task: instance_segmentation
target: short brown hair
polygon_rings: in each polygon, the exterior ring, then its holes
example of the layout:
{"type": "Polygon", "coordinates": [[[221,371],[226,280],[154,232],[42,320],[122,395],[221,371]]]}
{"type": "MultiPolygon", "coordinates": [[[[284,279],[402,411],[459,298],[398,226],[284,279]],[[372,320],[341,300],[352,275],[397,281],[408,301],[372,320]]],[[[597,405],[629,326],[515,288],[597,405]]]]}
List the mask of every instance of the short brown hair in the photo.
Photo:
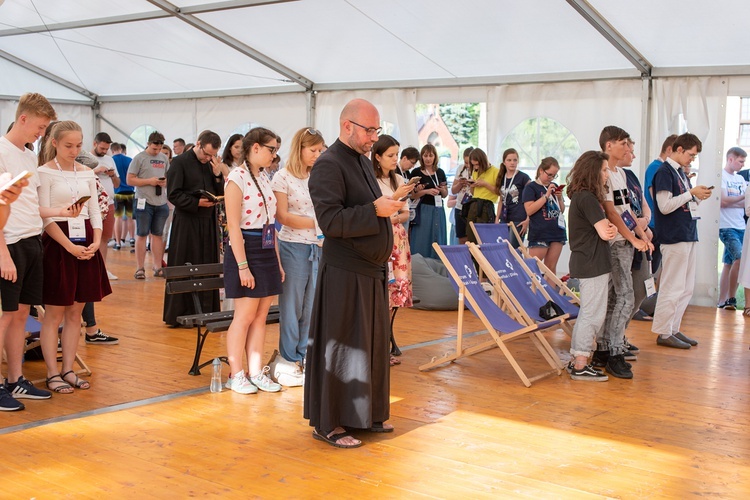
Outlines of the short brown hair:
{"type": "Polygon", "coordinates": [[[38,93],[26,93],[20,98],[16,113],[16,120],[18,120],[21,115],[33,115],[48,118],[51,120],[56,120],[57,116],[55,110],[46,98],[42,95],[38,93]]]}
{"type": "Polygon", "coordinates": [[[672,134],[666,138],[662,145],[661,152],[662,155],[667,153],[667,149],[671,149],[677,137],[678,137],[677,134],[672,134]]]}
{"type": "Polygon", "coordinates": [[[696,146],[698,154],[702,151],[702,143],[699,138],[695,135],[690,133],[686,133],[677,137],[674,142],[672,147],[674,152],[678,148],[682,148],[684,152],[696,146]]]}

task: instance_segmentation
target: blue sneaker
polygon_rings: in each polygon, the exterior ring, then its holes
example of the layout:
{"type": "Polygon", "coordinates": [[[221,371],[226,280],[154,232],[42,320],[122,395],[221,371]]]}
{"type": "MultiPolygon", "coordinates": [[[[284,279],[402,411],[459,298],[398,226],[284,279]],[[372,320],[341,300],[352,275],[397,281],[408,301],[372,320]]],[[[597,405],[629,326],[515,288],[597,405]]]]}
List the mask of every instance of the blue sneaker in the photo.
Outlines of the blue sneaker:
{"type": "Polygon", "coordinates": [[[22,376],[14,383],[10,384],[6,378],[3,384],[12,397],[16,399],[34,399],[39,400],[51,398],[51,392],[43,389],[36,388],[33,384],[22,376]]]}
{"type": "Polygon", "coordinates": [[[0,411],[17,411],[22,410],[26,407],[23,404],[11,396],[7,389],[4,385],[0,385],[0,411]]]}

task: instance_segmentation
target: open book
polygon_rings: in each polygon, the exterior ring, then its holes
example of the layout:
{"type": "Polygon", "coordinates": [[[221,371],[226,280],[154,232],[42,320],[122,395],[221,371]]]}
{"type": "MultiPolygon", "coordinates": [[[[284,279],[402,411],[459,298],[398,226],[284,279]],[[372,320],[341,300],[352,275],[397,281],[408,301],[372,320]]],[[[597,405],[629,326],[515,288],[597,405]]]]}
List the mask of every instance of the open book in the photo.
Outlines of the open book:
{"type": "Polygon", "coordinates": [[[215,203],[222,203],[224,200],[224,195],[218,196],[205,190],[197,190],[194,194],[199,197],[205,198],[215,203]]]}

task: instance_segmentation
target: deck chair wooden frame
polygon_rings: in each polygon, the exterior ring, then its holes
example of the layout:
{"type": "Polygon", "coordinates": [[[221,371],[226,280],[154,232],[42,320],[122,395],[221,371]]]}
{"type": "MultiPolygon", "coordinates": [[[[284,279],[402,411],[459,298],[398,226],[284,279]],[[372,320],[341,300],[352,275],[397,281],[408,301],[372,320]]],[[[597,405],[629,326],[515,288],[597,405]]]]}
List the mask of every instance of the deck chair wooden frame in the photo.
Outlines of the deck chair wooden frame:
{"type": "MultiPolygon", "coordinates": [[[[520,323],[528,325],[534,325],[544,321],[534,311],[528,312],[517,296],[515,291],[497,274],[496,267],[491,264],[482,250],[482,246],[469,243],[470,252],[493,286],[495,290],[499,289],[503,291],[495,296],[502,298],[507,298],[508,302],[503,308],[520,323]]],[[[533,293],[540,295],[543,302],[554,301],[547,291],[537,279],[522,257],[511,246],[507,240],[497,244],[506,245],[513,260],[514,268],[519,270],[530,283],[533,293]]],[[[570,314],[566,314],[554,318],[557,322],[549,328],[559,327],[568,334],[572,336],[572,326],[570,322],[570,314]]]]}
{"type": "MultiPolygon", "coordinates": [[[[518,248],[525,257],[530,257],[529,251],[527,246],[523,244],[522,239],[515,226],[515,224],[509,223],[503,225],[507,226],[509,232],[513,232],[518,242],[520,243],[518,248]]],[[[484,241],[477,230],[476,225],[472,220],[469,224],[470,224],[472,230],[476,236],[478,244],[487,243],[499,243],[502,241],[507,241],[499,231],[498,233],[492,241],[484,241]]],[[[501,222],[496,224],[491,223],[478,224],[484,228],[491,228],[491,226],[500,226],[501,222]]]]}
{"type": "MultiPolygon", "coordinates": [[[[31,331],[27,327],[26,334],[27,334],[26,341],[24,348],[24,354],[28,351],[37,347],[40,346],[40,331],[31,331]],[[34,339],[29,343],[28,338],[34,339]]],[[[86,362],[85,362],[77,351],[74,360],[79,367],[73,371],[77,375],[91,376],[92,372],[86,362]]],[[[46,382],[46,378],[34,380],[30,381],[34,384],[42,384],[46,382]]],[[[42,319],[44,314],[44,310],[42,306],[35,306],[42,319]]],[[[58,353],[56,361],[60,362],[62,358],[62,354],[58,353]]],[[[34,318],[34,321],[38,324],[41,330],[41,323],[38,319],[34,318]]],[[[58,330],[58,336],[60,335],[62,328],[61,326],[58,330]]]]}
{"type": "MultiPolygon", "coordinates": [[[[555,352],[543,336],[538,325],[527,326],[514,321],[509,317],[518,328],[513,331],[501,332],[495,329],[486,314],[479,305],[477,300],[465,285],[440,245],[433,243],[433,247],[445,265],[458,289],[458,311],[456,345],[455,351],[447,353],[441,357],[433,357],[431,361],[418,367],[421,372],[446,363],[450,363],[462,358],[490,349],[498,347],[501,351],[525,386],[530,387],[533,382],[554,374],[561,375],[563,364],[555,352]],[[524,337],[528,337],[551,369],[543,373],[530,377],[524,372],[506,345],[510,342],[524,337]],[[464,308],[466,301],[474,313],[483,323],[490,335],[491,339],[469,347],[463,347],[463,320],[464,308]]],[[[448,248],[464,248],[470,264],[469,247],[462,245],[448,248]]],[[[496,312],[505,314],[499,306],[490,300],[486,303],[498,308],[496,312]]],[[[479,285],[478,290],[485,293],[479,285]]]]}

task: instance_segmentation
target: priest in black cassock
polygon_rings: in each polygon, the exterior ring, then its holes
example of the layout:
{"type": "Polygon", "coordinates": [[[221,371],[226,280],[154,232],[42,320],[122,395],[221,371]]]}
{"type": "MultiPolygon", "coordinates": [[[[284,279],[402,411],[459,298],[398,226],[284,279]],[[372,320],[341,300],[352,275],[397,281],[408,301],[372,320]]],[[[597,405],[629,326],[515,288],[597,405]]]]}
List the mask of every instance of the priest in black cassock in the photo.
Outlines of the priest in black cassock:
{"type": "MultiPolygon", "coordinates": [[[[217,133],[205,131],[200,134],[194,148],[174,158],[167,172],[168,200],[175,206],[174,217],[169,238],[168,266],[179,266],[187,263],[196,264],[219,263],[219,237],[218,222],[215,203],[199,194],[201,190],[217,195],[224,195],[224,180],[219,167],[221,163],[216,156],[221,146],[221,140],[217,133]]],[[[177,326],[177,316],[194,314],[195,310],[190,294],[178,294],[168,295],[165,291],[163,321],[169,325],[177,326]]],[[[218,290],[201,292],[201,301],[202,313],[220,311],[220,302],[218,290]]]]}
{"type": "Polygon", "coordinates": [[[349,434],[348,429],[390,433],[394,428],[385,422],[389,417],[389,341],[390,333],[387,288],[387,265],[392,249],[392,229],[389,217],[405,204],[383,196],[378,185],[371,162],[365,155],[370,152],[380,130],[378,111],[370,102],[357,99],[348,103],[340,115],[340,137],[316,162],[309,179],[309,188],[319,226],[325,236],[313,308],[305,370],[304,417],[310,421],[314,438],[340,448],[360,447],[363,443],[349,434]]]}

